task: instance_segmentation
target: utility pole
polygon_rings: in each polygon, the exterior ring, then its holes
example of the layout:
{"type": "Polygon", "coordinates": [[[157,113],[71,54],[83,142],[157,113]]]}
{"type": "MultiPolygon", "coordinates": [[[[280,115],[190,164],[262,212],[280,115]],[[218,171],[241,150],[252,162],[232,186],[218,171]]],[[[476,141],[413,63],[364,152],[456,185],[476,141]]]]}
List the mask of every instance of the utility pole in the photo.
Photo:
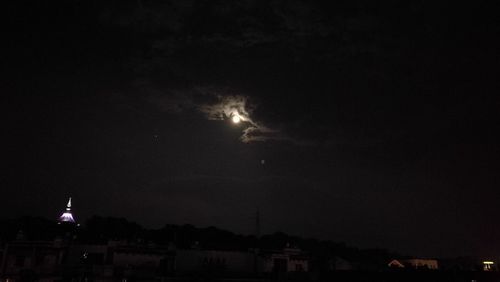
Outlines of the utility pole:
{"type": "Polygon", "coordinates": [[[255,234],[257,239],[259,239],[261,234],[259,233],[261,232],[260,227],[260,212],[261,211],[257,210],[256,215],[256,222],[255,220],[256,225],[255,228],[256,226],[255,234]]]}
{"type": "Polygon", "coordinates": [[[260,226],[260,211],[257,209],[255,221],[255,230],[256,244],[254,248],[254,270],[255,274],[258,274],[259,272],[259,259],[258,261],[259,253],[259,249],[260,231],[261,233],[260,226]]]}

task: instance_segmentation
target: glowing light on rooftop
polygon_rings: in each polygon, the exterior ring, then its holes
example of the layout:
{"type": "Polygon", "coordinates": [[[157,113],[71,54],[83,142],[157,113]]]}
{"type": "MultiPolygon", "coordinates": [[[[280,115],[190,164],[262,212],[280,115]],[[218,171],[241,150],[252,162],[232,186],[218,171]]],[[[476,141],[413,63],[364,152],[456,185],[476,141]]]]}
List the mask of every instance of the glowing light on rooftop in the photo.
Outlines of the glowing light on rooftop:
{"type": "Polygon", "coordinates": [[[66,222],[75,223],[75,221],[71,213],[70,212],[66,212],[64,213],[59,217],[59,221],[62,222],[66,222]]]}

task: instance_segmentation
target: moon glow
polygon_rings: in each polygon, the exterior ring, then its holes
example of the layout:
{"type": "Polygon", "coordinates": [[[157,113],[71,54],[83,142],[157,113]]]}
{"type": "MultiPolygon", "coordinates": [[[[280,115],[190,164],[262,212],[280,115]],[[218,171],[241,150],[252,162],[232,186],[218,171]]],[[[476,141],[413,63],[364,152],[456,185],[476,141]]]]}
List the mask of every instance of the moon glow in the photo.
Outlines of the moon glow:
{"type": "Polygon", "coordinates": [[[241,119],[238,115],[234,115],[232,118],[233,123],[238,123],[242,120],[241,119]]]}

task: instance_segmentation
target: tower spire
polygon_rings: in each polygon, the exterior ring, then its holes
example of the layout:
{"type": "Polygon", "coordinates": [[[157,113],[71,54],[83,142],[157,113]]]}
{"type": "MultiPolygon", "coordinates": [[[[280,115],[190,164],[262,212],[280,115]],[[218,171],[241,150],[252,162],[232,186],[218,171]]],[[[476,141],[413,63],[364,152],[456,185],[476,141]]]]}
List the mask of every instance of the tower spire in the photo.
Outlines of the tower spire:
{"type": "Polygon", "coordinates": [[[65,212],[59,217],[59,223],[72,223],[72,224],[76,223],[73,217],[71,210],[72,205],[71,200],[73,198],[69,197],[65,212]]]}

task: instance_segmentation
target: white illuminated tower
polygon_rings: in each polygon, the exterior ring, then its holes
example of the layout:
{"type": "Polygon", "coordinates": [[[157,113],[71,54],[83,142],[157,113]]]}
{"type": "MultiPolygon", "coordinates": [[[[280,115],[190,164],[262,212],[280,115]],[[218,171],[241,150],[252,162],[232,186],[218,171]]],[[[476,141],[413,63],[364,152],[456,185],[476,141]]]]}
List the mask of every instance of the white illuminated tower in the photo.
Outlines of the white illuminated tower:
{"type": "Polygon", "coordinates": [[[59,218],[59,223],[69,223],[74,224],[76,223],[73,217],[71,210],[71,197],[70,197],[65,211],[59,218]]]}

